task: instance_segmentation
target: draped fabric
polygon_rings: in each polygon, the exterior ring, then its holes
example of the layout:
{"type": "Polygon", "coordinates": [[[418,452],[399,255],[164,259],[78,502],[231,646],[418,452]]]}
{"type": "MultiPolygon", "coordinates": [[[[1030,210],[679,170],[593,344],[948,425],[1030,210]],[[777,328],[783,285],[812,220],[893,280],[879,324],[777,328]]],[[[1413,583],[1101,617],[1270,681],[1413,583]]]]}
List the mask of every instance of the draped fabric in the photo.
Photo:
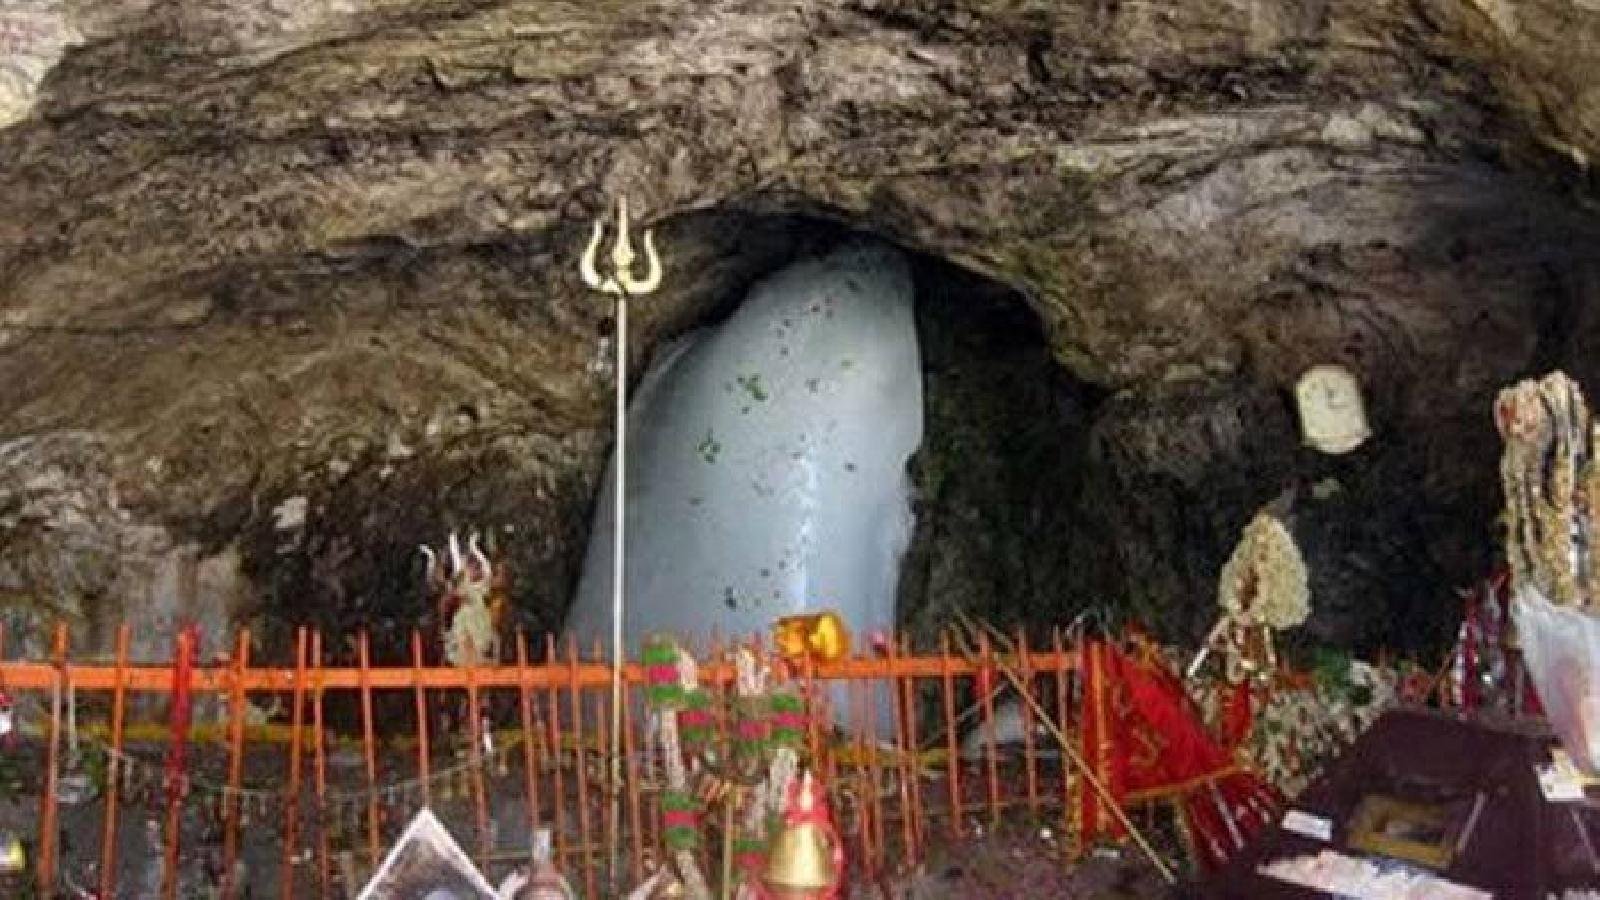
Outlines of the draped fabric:
{"type": "MultiPolygon", "coordinates": [[[[1211,735],[1175,673],[1151,655],[1133,656],[1103,641],[1088,641],[1084,648],[1084,705],[1080,735],[1084,760],[1114,799],[1125,807],[1134,803],[1170,801],[1177,807],[1196,861],[1204,868],[1215,868],[1239,851],[1271,817],[1281,798],[1252,772],[1237,764],[1230,746],[1211,735]]],[[[1100,837],[1120,838],[1123,830],[1097,792],[1087,787],[1080,792],[1080,833],[1085,843],[1100,837]]],[[[1249,696],[1248,692],[1230,699],[1229,707],[1237,707],[1230,719],[1241,715],[1248,734],[1249,696]]]]}

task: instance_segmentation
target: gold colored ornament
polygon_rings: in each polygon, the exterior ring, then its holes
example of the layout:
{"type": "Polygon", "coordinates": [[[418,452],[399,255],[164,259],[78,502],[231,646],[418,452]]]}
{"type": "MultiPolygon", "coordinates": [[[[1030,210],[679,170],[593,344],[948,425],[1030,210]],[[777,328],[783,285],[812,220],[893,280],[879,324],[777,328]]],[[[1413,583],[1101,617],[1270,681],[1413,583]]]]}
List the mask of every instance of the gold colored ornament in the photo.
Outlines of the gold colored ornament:
{"type": "Polygon", "coordinates": [[[610,257],[615,269],[611,275],[602,276],[596,266],[598,249],[604,235],[604,225],[601,220],[595,223],[591,239],[580,260],[580,274],[585,285],[595,290],[625,297],[652,293],[659,287],[662,279],[662,264],[653,243],[653,231],[647,230],[643,233],[647,271],[643,278],[634,278],[631,267],[636,258],[631,243],[627,201],[625,197],[618,200],[618,235],[610,257]]]}
{"type": "Polygon", "coordinates": [[[802,894],[829,889],[835,885],[839,876],[834,863],[834,846],[822,824],[811,813],[814,802],[815,783],[807,774],[803,779],[796,798],[802,814],[799,821],[786,822],[774,840],[762,881],[770,888],[781,893],[802,894]]]}
{"type": "Polygon", "coordinates": [[[13,875],[26,872],[27,868],[26,852],[20,836],[16,832],[7,831],[0,834],[0,875],[13,875]]]}
{"type": "Polygon", "coordinates": [[[850,635],[840,616],[831,611],[816,614],[784,617],[777,620],[773,627],[774,642],[783,657],[794,663],[808,657],[814,662],[829,663],[843,659],[848,655],[850,647],[850,635]]]}

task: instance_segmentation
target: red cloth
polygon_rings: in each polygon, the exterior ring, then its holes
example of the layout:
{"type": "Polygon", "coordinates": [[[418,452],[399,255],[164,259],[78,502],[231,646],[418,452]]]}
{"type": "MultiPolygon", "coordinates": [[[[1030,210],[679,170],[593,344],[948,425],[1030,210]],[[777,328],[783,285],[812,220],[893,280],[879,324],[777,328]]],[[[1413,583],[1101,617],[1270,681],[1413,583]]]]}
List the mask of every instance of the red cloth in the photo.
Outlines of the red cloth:
{"type": "Polygon", "coordinates": [[[172,687],[170,717],[171,740],[165,768],[166,785],[169,796],[181,796],[187,769],[186,750],[191,717],[191,691],[193,671],[199,640],[198,626],[191,623],[183,628],[178,635],[176,660],[172,672],[172,687]]]}
{"type": "Polygon", "coordinates": [[[1221,725],[1223,744],[1230,749],[1237,749],[1247,740],[1253,728],[1254,707],[1251,687],[1248,681],[1242,681],[1233,687],[1224,701],[1221,725]]]}
{"type": "MultiPolygon", "coordinates": [[[[1104,642],[1090,641],[1084,646],[1084,700],[1082,742],[1084,760],[1117,803],[1170,797],[1178,802],[1193,842],[1197,861],[1207,868],[1215,867],[1243,847],[1270,816],[1279,799],[1258,777],[1239,768],[1230,749],[1217,741],[1206,727],[1175,673],[1153,659],[1137,659],[1104,642]]],[[[1086,841],[1102,835],[1119,838],[1123,831],[1094,789],[1086,784],[1080,793],[1081,833],[1086,841]]],[[[1249,695],[1246,687],[1241,705],[1237,696],[1229,700],[1249,713],[1249,695]]]]}

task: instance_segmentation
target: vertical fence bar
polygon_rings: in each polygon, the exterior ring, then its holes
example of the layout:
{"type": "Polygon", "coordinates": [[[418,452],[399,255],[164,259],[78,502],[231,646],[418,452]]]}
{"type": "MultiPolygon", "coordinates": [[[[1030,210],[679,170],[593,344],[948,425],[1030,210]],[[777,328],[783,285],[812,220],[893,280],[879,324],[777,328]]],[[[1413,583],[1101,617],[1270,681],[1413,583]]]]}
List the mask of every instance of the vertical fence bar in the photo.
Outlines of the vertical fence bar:
{"type": "MultiPolygon", "coordinates": [[[[706,664],[698,666],[699,671],[703,673],[711,666],[721,662],[721,641],[720,630],[713,625],[709,638],[709,645],[704,656],[700,656],[700,647],[692,646],[686,649],[698,661],[704,659],[706,664]]],[[[712,842],[703,840],[695,850],[702,872],[720,872],[720,866],[716,865],[713,856],[712,842]]],[[[720,700],[719,685],[709,683],[702,675],[700,689],[706,693],[710,708],[714,709],[720,700]]],[[[691,770],[690,791],[692,795],[697,791],[691,770]]],[[[705,825],[706,821],[702,820],[701,825],[705,825]]]]}
{"type": "Polygon", "coordinates": [[[116,656],[111,719],[111,744],[104,790],[104,816],[101,847],[99,893],[102,898],[114,898],[116,887],[117,850],[116,838],[119,791],[121,780],[125,710],[127,664],[131,629],[125,621],[119,627],[116,640],[116,656]]]}
{"type": "MultiPolygon", "coordinates": [[[[555,678],[551,678],[547,693],[549,741],[555,763],[554,769],[553,828],[555,835],[555,853],[558,866],[563,867],[570,865],[570,857],[565,822],[565,811],[567,803],[564,772],[564,753],[560,723],[560,690],[555,678]]],[[[547,633],[545,643],[545,664],[553,675],[559,663],[554,634],[547,633]]],[[[581,746],[574,754],[581,766],[581,746]]]]}
{"type": "Polygon", "coordinates": [[[636,757],[630,686],[624,681],[622,701],[622,746],[626,761],[624,773],[628,795],[628,827],[630,838],[630,879],[636,884],[644,878],[642,820],[640,804],[639,761],[636,757]]]}
{"type": "Polygon", "coordinates": [[[230,686],[229,727],[229,764],[228,787],[224,795],[224,847],[221,900],[233,900],[238,886],[235,882],[235,872],[239,851],[239,808],[242,779],[244,732],[246,720],[244,678],[250,656],[250,631],[242,628],[236,635],[235,650],[232,661],[232,680],[230,686]]]}
{"type": "Polygon", "coordinates": [[[888,670],[887,688],[890,693],[890,706],[894,713],[895,733],[895,760],[898,788],[903,859],[909,864],[915,861],[914,815],[911,798],[911,783],[915,777],[915,737],[908,729],[906,695],[902,685],[900,658],[900,635],[891,634],[885,648],[888,670]]]}
{"type": "Polygon", "coordinates": [[[465,668],[469,746],[468,753],[469,782],[474,813],[474,823],[478,838],[479,867],[486,865],[491,851],[483,771],[485,760],[483,752],[483,722],[479,703],[478,674],[479,653],[474,649],[469,655],[468,664],[465,668]]]}
{"type": "Polygon", "coordinates": [[[314,674],[312,701],[314,756],[314,784],[316,799],[316,816],[318,841],[317,856],[319,895],[324,900],[330,895],[331,879],[327,825],[326,741],[324,719],[324,674],[322,636],[318,629],[311,636],[311,655],[314,674]]]}
{"type": "Polygon", "coordinates": [[[426,692],[423,682],[423,654],[420,631],[413,629],[411,635],[411,645],[414,680],[414,694],[416,711],[418,776],[423,805],[432,806],[428,711],[426,692]]]}
{"type": "Polygon", "coordinates": [[[940,634],[940,654],[944,727],[946,738],[949,795],[952,837],[958,840],[962,837],[964,829],[964,815],[960,777],[960,752],[953,669],[949,635],[947,631],[940,634]]]}
{"type": "Polygon", "coordinates": [[[994,664],[992,651],[987,634],[980,632],[978,638],[981,677],[979,683],[985,742],[985,756],[990,827],[995,829],[999,826],[1001,810],[999,793],[1000,787],[998,768],[998,739],[994,704],[995,692],[993,682],[994,664]]]}
{"type": "Polygon", "coordinates": [[[849,745],[854,769],[853,780],[857,788],[856,800],[863,871],[870,879],[878,874],[877,859],[874,843],[875,796],[875,785],[869,784],[864,743],[873,743],[872,718],[870,713],[862,682],[854,677],[845,680],[849,716],[854,726],[849,745]]]}
{"type": "Polygon", "coordinates": [[[376,792],[378,776],[376,761],[376,743],[372,702],[370,644],[368,632],[363,627],[358,636],[358,658],[360,689],[360,701],[363,729],[363,744],[365,768],[367,801],[367,831],[369,864],[374,871],[379,864],[381,823],[376,792]]]}
{"type": "MultiPolygon", "coordinates": [[[[1038,775],[1035,745],[1035,728],[1033,704],[1023,697],[1019,710],[1022,719],[1025,774],[1028,808],[1032,817],[1036,820],[1039,813],[1038,775]]],[[[1034,695],[1034,675],[1027,635],[1019,625],[1016,635],[1015,644],[1018,656],[1017,663],[1022,684],[1030,697],[1034,695]]]]}
{"type": "Polygon", "coordinates": [[[877,679],[869,678],[859,681],[865,708],[866,729],[862,733],[867,738],[866,749],[869,779],[868,789],[871,812],[872,838],[877,854],[872,870],[875,875],[880,874],[887,859],[882,782],[882,774],[878,749],[878,731],[879,717],[877,713],[877,679]]]}
{"type": "Polygon", "coordinates": [[[591,832],[587,755],[584,737],[582,698],[579,673],[579,659],[576,638],[572,636],[567,643],[568,671],[568,683],[573,715],[573,727],[572,736],[575,746],[575,762],[577,786],[577,808],[579,824],[581,863],[586,897],[598,897],[592,850],[589,839],[591,832]]]}
{"type": "MultiPolygon", "coordinates": [[[[621,796],[615,793],[621,786],[612,783],[619,770],[610,758],[611,740],[611,691],[606,691],[598,698],[599,714],[597,718],[597,745],[601,750],[604,763],[601,768],[602,830],[602,842],[604,849],[604,869],[611,881],[613,893],[620,882],[618,861],[614,852],[618,845],[616,840],[620,808],[615,799],[621,796]]],[[[596,639],[591,650],[591,658],[597,663],[607,663],[607,655],[600,640],[596,639]]]]}
{"type": "Polygon", "coordinates": [[[530,833],[538,832],[541,820],[540,809],[539,775],[535,743],[536,739],[530,687],[526,636],[520,627],[516,633],[516,651],[520,713],[520,719],[522,728],[525,777],[525,795],[530,833]]]}
{"type": "Polygon", "coordinates": [[[284,844],[280,867],[280,900],[296,900],[294,860],[299,834],[299,798],[303,751],[302,747],[307,655],[307,630],[303,626],[297,629],[296,648],[296,671],[294,685],[290,739],[290,760],[289,781],[284,802],[284,844]]]}
{"type": "MultiPolygon", "coordinates": [[[[917,685],[915,676],[909,675],[902,681],[901,690],[905,713],[906,735],[905,752],[910,754],[909,767],[911,811],[912,863],[921,862],[921,849],[925,834],[923,800],[921,790],[921,756],[919,749],[921,745],[917,709],[917,685]]],[[[902,660],[913,655],[909,637],[901,635],[899,649],[902,660]]]]}
{"type": "Polygon", "coordinates": [[[68,638],[65,621],[57,621],[54,631],[52,657],[55,672],[47,750],[47,766],[41,801],[38,871],[38,882],[41,896],[48,897],[54,896],[57,867],[58,826],[57,821],[57,803],[59,752],[63,695],[65,688],[68,638]]]}
{"type": "MultiPolygon", "coordinates": [[[[1072,824],[1074,804],[1070,773],[1071,769],[1066,748],[1062,748],[1060,763],[1061,771],[1062,816],[1061,825],[1063,855],[1071,856],[1075,854],[1072,824]]],[[[1056,657],[1055,682],[1058,719],[1064,731],[1069,727],[1069,704],[1067,678],[1063,655],[1064,647],[1060,628],[1055,626],[1052,630],[1052,649],[1056,657]]]]}

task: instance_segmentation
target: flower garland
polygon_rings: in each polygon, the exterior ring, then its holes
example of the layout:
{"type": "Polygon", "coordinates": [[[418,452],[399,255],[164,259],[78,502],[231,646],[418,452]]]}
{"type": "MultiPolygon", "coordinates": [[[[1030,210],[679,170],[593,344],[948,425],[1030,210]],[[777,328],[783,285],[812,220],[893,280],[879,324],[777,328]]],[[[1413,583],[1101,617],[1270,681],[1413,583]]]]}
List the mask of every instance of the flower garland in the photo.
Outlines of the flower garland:
{"type": "Polygon", "coordinates": [[[697,668],[692,657],[668,637],[656,636],[647,641],[643,653],[647,682],[646,693],[663,752],[665,779],[661,799],[663,841],[674,860],[687,895],[698,900],[709,900],[711,894],[694,851],[698,847],[700,804],[689,786],[687,753],[679,734],[679,714],[692,702],[691,698],[699,691],[697,668]]]}
{"type": "MultiPolygon", "coordinates": [[[[1246,761],[1285,796],[1294,797],[1342,750],[1352,744],[1384,711],[1396,703],[1403,674],[1397,669],[1375,666],[1361,660],[1338,660],[1320,668],[1309,686],[1276,689],[1254,714],[1251,730],[1240,750],[1246,761]]],[[[1217,722],[1230,688],[1218,682],[1197,697],[1208,721],[1217,722]]]]}
{"type": "Polygon", "coordinates": [[[1559,370],[1538,381],[1524,381],[1499,393],[1495,406],[1495,421],[1505,444],[1500,467],[1505,497],[1506,550],[1514,588],[1532,587],[1555,604],[1580,606],[1600,603],[1600,548],[1594,546],[1592,525],[1600,511],[1600,428],[1593,422],[1579,386],[1559,370]]]}
{"type": "Polygon", "coordinates": [[[1299,626],[1310,614],[1308,578],[1304,561],[1289,531],[1273,516],[1262,510],[1247,524],[1235,549],[1220,573],[1218,587],[1219,617],[1185,674],[1190,681],[1197,677],[1204,662],[1214,650],[1221,658],[1227,681],[1238,685],[1248,680],[1265,686],[1278,668],[1272,632],[1299,626]]]}
{"type": "Polygon", "coordinates": [[[1308,578],[1305,563],[1292,536],[1279,520],[1266,512],[1259,512],[1246,527],[1232,555],[1223,568],[1218,586],[1218,604],[1226,615],[1281,631],[1302,625],[1310,613],[1308,578]]]}

